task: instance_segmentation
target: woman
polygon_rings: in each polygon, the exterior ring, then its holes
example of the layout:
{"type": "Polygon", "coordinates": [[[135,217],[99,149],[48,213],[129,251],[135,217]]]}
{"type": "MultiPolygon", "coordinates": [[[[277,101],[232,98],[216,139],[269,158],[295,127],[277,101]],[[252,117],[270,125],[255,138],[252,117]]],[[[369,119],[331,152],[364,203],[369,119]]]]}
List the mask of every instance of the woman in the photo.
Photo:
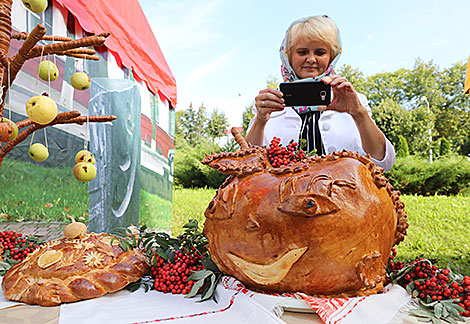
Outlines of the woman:
{"type": "Polygon", "coordinates": [[[268,88],[260,91],[255,100],[256,114],[250,123],[246,141],[255,145],[268,145],[273,137],[280,137],[282,145],[287,145],[291,140],[305,142],[308,152],[316,150],[317,154],[327,154],[345,149],[371,155],[373,161],[387,171],[393,166],[395,159],[395,154],[393,146],[371,119],[371,112],[367,99],[364,95],[357,93],[351,83],[345,78],[334,73],[333,69],[341,54],[341,41],[338,29],[333,21],[326,16],[314,16],[296,21],[289,27],[280,49],[282,65],[281,70],[285,82],[294,82],[307,79],[320,81],[330,85],[333,93],[333,99],[330,105],[313,107],[285,107],[282,92],[276,89],[268,88]]]}

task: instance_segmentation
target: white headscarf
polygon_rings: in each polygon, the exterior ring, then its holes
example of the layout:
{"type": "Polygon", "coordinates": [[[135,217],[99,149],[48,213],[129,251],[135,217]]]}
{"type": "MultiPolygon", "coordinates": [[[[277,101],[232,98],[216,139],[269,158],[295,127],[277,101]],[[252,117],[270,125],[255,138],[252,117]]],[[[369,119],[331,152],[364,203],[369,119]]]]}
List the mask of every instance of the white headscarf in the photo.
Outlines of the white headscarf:
{"type": "MultiPolygon", "coordinates": [[[[307,20],[312,17],[307,17],[295,21],[290,25],[283,40],[280,48],[281,68],[281,72],[283,76],[284,82],[294,82],[313,81],[318,81],[325,76],[332,75],[334,74],[334,68],[341,55],[342,51],[342,43],[338,27],[336,28],[337,32],[338,46],[338,53],[332,61],[326,70],[320,75],[316,77],[312,78],[299,79],[289,62],[289,59],[287,53],[287,40],[288,32],[291,28],[293,26],[299,23],[307,20]]],[[[318,110],[313,106],[300,106],[292,108],[299,113],[304,113],[309,111],[313,111],[318,110]]],[[[321,17],[329,18],[328,16],[324,15],[321,17]]]]}

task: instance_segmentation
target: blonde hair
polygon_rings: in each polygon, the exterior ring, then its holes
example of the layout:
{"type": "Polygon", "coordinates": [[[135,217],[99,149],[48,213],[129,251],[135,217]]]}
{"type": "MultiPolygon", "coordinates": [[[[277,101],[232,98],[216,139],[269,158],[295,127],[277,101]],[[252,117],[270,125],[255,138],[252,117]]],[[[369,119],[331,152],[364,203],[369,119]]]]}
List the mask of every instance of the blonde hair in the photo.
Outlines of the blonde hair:
{"type": "Polygon", "coordinates": [[[331,61],[337,56],[339,51],[338,36],[338,31],[334,22],[326,16],[312,16],[290,27],[287,33],[287,55],[290,62],[293,46],[293,45],[298,38],[302,36],[312,39],[318,39],[325,43],[329,46],[330,50],[331,61]]]}

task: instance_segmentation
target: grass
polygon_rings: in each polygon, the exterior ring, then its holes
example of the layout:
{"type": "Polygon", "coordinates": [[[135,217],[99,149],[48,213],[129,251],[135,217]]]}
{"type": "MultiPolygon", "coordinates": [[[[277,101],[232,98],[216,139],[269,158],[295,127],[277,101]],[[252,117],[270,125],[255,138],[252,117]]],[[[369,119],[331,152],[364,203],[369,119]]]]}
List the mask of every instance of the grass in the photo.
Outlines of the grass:
{"type": "Polygon", "coordinates": [[[172,227],[172,202],[164,199],[156,195],[141,189],[140,204],[140,211],[139,222],[146,225],[151,228],[159,229],[169,231],[172,227]]]}
{"type": "MultiPolygon", "coordinates": [[[[40,221],[45,222],[49,221],[70,222],[66,217],[67,213],[81,221],[88,222],[89,195],[87,183],[78,182],[72,174],[72,169],[68,167],[62,167],[48,168],[21,161],[5,158],[0,169],[0,221],[9,221],[13,222],[26,221],[40,221]]],[[[171,230],[171,202],[141,189],[140,212],[140,223],[150,227],[165,230],[171,230]]]]}
{"type": "Polygon", "coordinates": [[[48,168],[36,166],[26,162],[9,159],[5,159],[0,169],[0,212],[8,216],[8,221],[19,221],[23,220],[34,221],[67,221],[66,214],[73,215],[76,219],[88,220],[88,185],[77,181],[72,174],[72,168],[63,167],[59,168],[48,168]]]}
{"type": "MultiPolygon", "coordinates": [[[[421,256],[431,259],[438,259],[440,267],[446,267],[449,262],[452,269],[465,274],[470,274],[470,243],[468,225],[470,221],[470,197],[456,196],[451,197],[443,196],[434,196],[428,197],[404,195],[400,198],[405,204],[409,222],[408,234],[404,242],[397,246],[398,258],[403,261],[412,260],[416,257],[421,256]]],[[[197,219],[202,227],[204,220],[204,212],[217,190],[211,189],[175,189],[173,197],[174,206],[173,213],[173,234],[178,236],[182,231],[182,225],[192,218],[197,219]]]]}
{"type": "Polygon", "coordinates": [[[202,188],[192,189],[175,189],[173,192],[173,221],[172,232],[175,237],[183,232],[182,226],[190,219],[194,219],[198,220],[201,230],[205,219],[204,214],[205,210],[216,193],[216,189],[206,189],[202,188]]]}
{"type": "Polygon", "coordinates": [[[397,247],[398,256],[404,260],[409,260],[421,255],[426,257],[440,259],[439,263],[441,267],[445,267],[449,261],[451,268],[466,274],[470,274],[470,233],[469,229],[470,219],[470,197],[466,196],[435,196],[425,197],[421,196],[403,195],[402,200],[405,204],[405,210],[407,211],[409,224],[408,234],[404,242],[397,247]]]}

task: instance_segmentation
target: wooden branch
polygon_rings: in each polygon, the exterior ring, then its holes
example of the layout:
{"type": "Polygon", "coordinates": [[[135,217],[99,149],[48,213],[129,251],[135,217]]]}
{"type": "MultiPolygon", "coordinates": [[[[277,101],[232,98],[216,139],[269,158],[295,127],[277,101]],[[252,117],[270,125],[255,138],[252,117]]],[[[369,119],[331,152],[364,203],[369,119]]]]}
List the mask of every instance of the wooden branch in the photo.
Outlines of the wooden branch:
{"type": "Polygon", "coordinates": [[[28,56],[28,58],[32,58],[37,57],[43,55],[53,54],[57,54],[57,52],[64,52],[73,49],[90,46],[100,46],[104,44],[106,37],[98,35],[93,35],[81,39],[59,43],[50,44],[43,46],[35,46],[31,51],[28,56]]]}
{"type": "Polygon", "coordinates": [[[98,61],[100,60],[100,57],[96,55],[77,54],[73,53],[67,53],[63,52],[65,53],[56,53],[56,55],[63,55],[74,58],[85,59],[89,60],[98,61]]]}
{"type": "Polygon", "coordinates": [[[88,48],[78,48],[74,49],[71,49],[64,52],[64,53],[69,54],[80,54],[91,55],[89,56],[96,54],[96,52],[94,49],[88,48]]]}
{"type": "Polygon", "coordinates": [[[10,75],[12,75],[15,68],[19,71],[26,60],[29,59],[28,54],[31,50],[43,37],[47,31],[44,25],[38,24],[28,36],[24,43],[22,45],[18,52],[10,61],[11,66],[10,67],[11,70],[10,75]]]}
{"type": "Polygon", "coordinates": [[[62,52],[57,52],[56,55],[63,55],[76,58],[80,58],[84,59],[95,60],[97,61],[101,58],[98,56],[93,54],[96,54],[96,51],[92,49],[88,48],[76,48],[78,49],[73,49],[62,52]]]}
{"type": "Polygon", "coordinates": [[[59,124],[68,124],[73,123],[82,124],[87,122],[105,122],[115,120],[117,117],[113,115],[95,116],[80,116],[80,112],[75,110],[58,114],[56,118],[51,122],[44,125],[38,124],[27,119],[17,123],[18,128],[30,127],[26,129],[19,133],[16,139],[5,144],[0,150],[0,167],[3,159],[7,153],[11,151],[14,147],[26,139],[30,135],[34,132],[43,128],[59,124]]]}
{"type": "Polygon", "coordinates": [[[0,64],[5,68],[7,68],[9,63],[8,59],[5,54],[1,53],[0,54],[0,64]]]}
{"type": "Polygon", "coordinates": [[[82,125],[88,121],[89,122],[106,122],[111,121],[116,119],[117,117],[113,115],[104,115],[100,116],[94,115],[96,116],[82,116],[70,119],[63,122],[62,123],[62,124],[66,124],[75,123],[82,125]]]}
{"type": "Polygon", "coordinates": [[[21,69],[25,61],[29,59],[28,54],[33,47],[42,39],[46,32],[44,25],[38,24],[32,31],[22,45],[18,52],[13,58],[9,59],[10,67],[10,82],[8,79],[8,65],[4,66],[3,73],[3,79],[2,86],[5,86],[2,96],[2,105],[0,105],[0,116],[3,116],[4,104],[7,92],[8,92],[8,85],[13,83],[13,79],[14,80],[21,69]]]}
{"type": "MultiPolygon", "coordinates": [[[[62,36],[44,35],[42,39],[42,40],[49,41],[61,41],[59,42],[67,41],[71,41],[72,39],[73,38],[62,36]]],[[[12,31],[11,39],[24,40],[26,40],[29,35],[30,34],[26,32],[22,32],[12,31]]]]}

